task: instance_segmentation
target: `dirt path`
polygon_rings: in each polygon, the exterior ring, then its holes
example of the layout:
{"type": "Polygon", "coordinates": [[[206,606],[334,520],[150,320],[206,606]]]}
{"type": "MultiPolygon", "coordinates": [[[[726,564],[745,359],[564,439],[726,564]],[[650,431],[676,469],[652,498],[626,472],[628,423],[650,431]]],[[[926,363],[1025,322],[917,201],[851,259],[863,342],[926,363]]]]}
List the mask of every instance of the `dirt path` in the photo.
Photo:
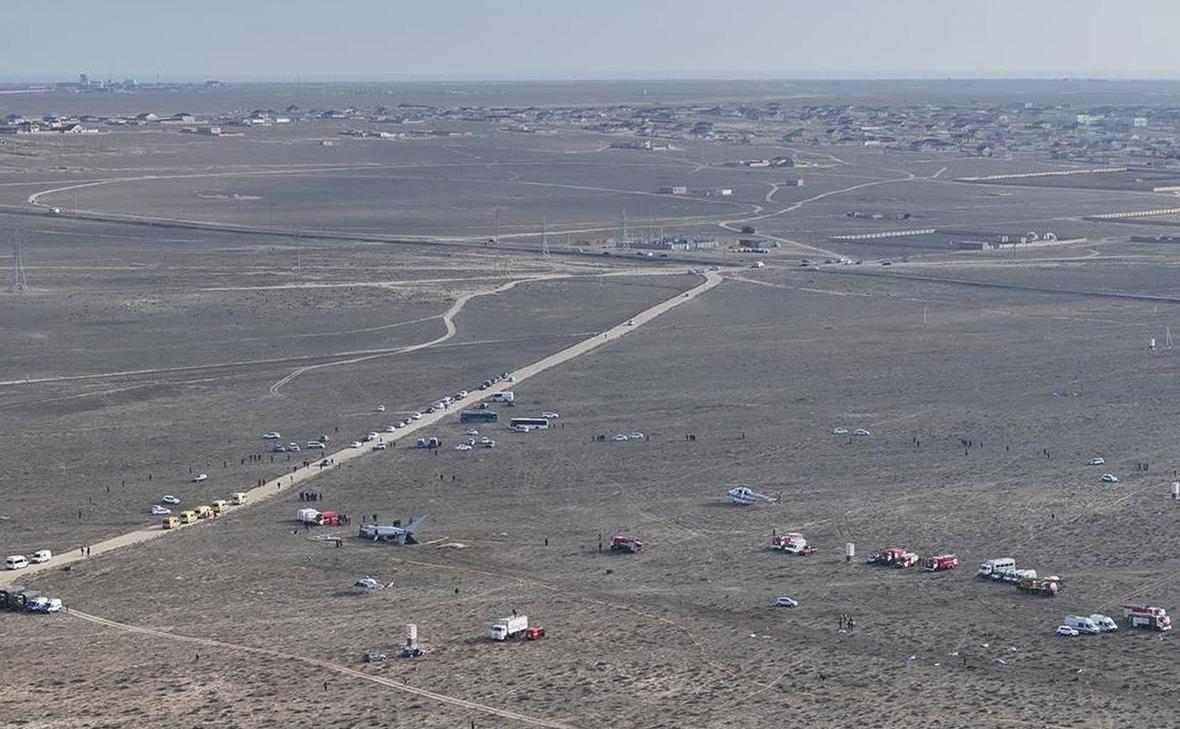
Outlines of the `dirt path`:
{"type": "Polygon", "coordinates": [[[430,341],[386,351],[353,358],[304,366],[293,371],[270,386],[269,391],[271,395],[280,395],[281,388],[297,377],[309,371],[340,365],[353,364],[377,358],[413,352],[443,343],[453,338],[457,332],[453,319],[459,314],[468,301],[479,296],[492,295],[508,291],[519,284],[553,279],[571,277],[566,274],[544,274],[511,281],[489,290],[469,293],[460,297],[441,316],[445,329],[444,334],[430,341]]]}
{"type": "MultiPolygon", "coordinates": [[[[618,339],[660,316],[710,290],[723,280],[719,272],[707,272],[699,285],[654,305],[625,321],[533,363],[523,366],[513,372],[516,384],[618,339]]],[[[90,556],[78,552],[58,555],[50,562],[15,571],[0,572],[0,586],[24,580],[36,574],[81,560],[92,558],[113,550],[166,536],[172,532],[216,523],[216,517],[165,531],[158,523],[90,545],[90,556]]],[[[245,491],[247,506],[262,502],[313,479],[325,470],[338,467],[356,458],[386,451],[375,452],[367,444],[360,448],[345,448],[321,457],[333,462],[329,469],[320,468],[317,461],[307,466],[295,468],[292,472],[245,491]]],[[[412,436],[415,432],[429,427],[487,397],[484,391],[476,390],[464,398],[454,402],[446,409],[429,414],[394,433],[382,433],[382,439],[389,444],[412,436]]],[[[454,325],[451,321],[447,331],[453,333],[454,325]]],[[[450,309],[457,314],[456,305],[450,309]]]]}
{"type": "Polygon", "coordinates": [[[377,684],[434,701],[530,725],[552,729],[578,729],[574,724],[534,717],[482,704],[417,687],[395,680],[371,674],[328,661],[273,650],[230,643],[208,638],[188,636],[150,628],[125,624],[75,610],[70,610],[67,615],[107,627],[169,640],[227,649],[239,653],[243,652],[280,659],[287,662],[296,661],[343,675],[377,684]]]}

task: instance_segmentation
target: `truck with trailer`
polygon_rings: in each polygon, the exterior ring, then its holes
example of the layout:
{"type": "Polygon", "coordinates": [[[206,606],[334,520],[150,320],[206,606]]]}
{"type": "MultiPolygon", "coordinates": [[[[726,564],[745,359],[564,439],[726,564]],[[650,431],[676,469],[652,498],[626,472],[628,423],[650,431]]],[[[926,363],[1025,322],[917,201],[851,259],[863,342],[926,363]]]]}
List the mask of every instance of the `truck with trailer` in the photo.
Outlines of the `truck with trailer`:
{"type": "Polygon", "coordinates": [[[523,636],[529,628],[527,615],[514,615],[496,621],[491,625],[490,632],[490,638],[495,641],[504,641],[523,636]]]}
{"type": "Polygon", "coordinates": [[[1164,632],[1172,630],[1172,621],[1164,608],[1146,605],[1129,605],[1122,605],[1125,620],[1131,627],[1148,629],[1164,632]]]}

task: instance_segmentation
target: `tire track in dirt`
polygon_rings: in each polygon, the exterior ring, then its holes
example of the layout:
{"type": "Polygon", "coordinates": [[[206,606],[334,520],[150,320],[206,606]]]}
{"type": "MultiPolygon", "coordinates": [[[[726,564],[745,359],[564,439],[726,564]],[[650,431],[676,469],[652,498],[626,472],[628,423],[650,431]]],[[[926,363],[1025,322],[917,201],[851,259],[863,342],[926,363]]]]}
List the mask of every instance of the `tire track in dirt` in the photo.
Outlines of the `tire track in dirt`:
{"type": "Polygon", "coordinates": [[[516,721],[524,724],[552,729],[579,729],[576,725],[554,720],[539,718],[417,687],[395,680],[370,674],[325,660],[269,649],[231,643],[210,638],[189,636],[156,629],[122,623],[72,609],[67,615],[107,627],[148,636],[230,650],[289,661],[295,661],[354,678],[371,682],[405,693],[411,694],[440,703],[516,721]]]}

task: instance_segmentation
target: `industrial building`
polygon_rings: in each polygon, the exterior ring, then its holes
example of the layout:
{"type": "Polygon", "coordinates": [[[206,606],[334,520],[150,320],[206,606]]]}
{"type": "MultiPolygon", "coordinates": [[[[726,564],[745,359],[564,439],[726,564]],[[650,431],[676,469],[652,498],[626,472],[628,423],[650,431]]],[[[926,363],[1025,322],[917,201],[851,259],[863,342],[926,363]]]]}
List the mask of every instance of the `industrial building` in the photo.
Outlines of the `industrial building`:
{"type": "Polygon", "coordinates": [[[618,242],[616,247],[627,249],[670,251],[684,251],[712,249],[718,247],[719,243],[716,239],[701,239],[689,236],[662,236],[657,238],[624,239],[618,242]]]}

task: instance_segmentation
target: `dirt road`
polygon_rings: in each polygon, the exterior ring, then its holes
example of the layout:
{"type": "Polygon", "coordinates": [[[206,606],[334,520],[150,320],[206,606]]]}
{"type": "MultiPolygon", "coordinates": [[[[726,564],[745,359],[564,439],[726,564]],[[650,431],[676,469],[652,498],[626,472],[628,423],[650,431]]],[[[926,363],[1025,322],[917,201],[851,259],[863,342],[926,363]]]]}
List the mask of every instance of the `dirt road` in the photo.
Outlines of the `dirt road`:
{"type": "MultiPolygon", "coordinates": [[[[517,383],[578,357],[634,331],[658,317],[710,290],[723,280],[718,272],[706,272],[702,282],[695,287],[657,304],[627,320],[542,359],[517,369],[512,373],[517,383]]],[[[87,546],[89,555],[78,552],[58,555],[50,562],[15,571],[0,572],[0,585],[12,584],[42,572],[78,561],[92,558],[113,550],[163,537],[175,531],[216,523],[215,517],[166,531],[158,523],[87,546]]],[[[374,451],[369,443],[357,448],[348,447],[322,457],[308,466],[296,468],[290,473],[269,481],[260,486],[246,490],[246,506],[264,501],[313,479],[325,470],[338,467],[356,458],[386,451],[374,451]],[[330,460],[333,464],[326,469],[319,466],[320,460],[330,460]]],[[[477,389],[465,398],[453,402],[449,408],[429,414],[394,433],[382,433],[381,439],[392,444],[436,423],[485,398],[488,394],[477,389]]],[[[453,323],[448,322],[447,333],[453,333],[453,323]]],[[[378,425],[373,430],[382,430],[378,425]]]]}

